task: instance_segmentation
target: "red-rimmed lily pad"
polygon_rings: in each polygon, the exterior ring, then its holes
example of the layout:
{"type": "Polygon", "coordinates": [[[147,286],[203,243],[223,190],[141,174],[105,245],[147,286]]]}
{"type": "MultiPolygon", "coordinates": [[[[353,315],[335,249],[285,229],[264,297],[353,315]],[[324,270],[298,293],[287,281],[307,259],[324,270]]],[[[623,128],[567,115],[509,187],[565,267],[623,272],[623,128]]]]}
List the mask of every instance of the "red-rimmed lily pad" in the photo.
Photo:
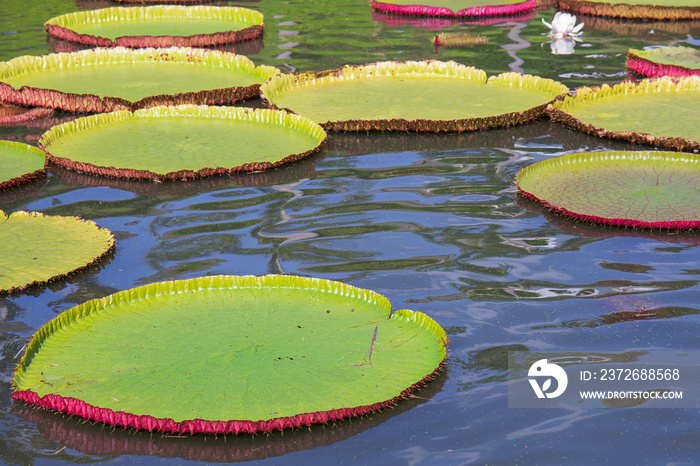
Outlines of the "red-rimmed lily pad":
{"type": "Polygon", "coordinates": [[[0,125],[10,125],[22,123],[47,116],[52,114],[55,110],[39,107],[32,107],[30,108],[17,106],[10,104],[0,104],[0,125]]]}
{"type": "Polygon", "coordinates": [[[518,173],[516,183],[521,193],[559,213],[580,220],[619,226],[673,229],[687,229],[700,227],[700,204],[698,200],[698,187],[700,183],[700,158],[694,155],[675,152],[654,152],[611,151],[607,152],[578,153],[541,161],[523,169],[518,173]]]}
{"type": "Polygon", "coordinates": [[[280,71],[275,68],[263,65],[257,66],[247,57],[218,51],[184,47],[132,49],[121,47],[82,50],[78,52],[19,57],[0,64],[0,100],[20,105],[49,107],[75,112],[106,112],[116,110],[135,109],[158,105],[192,104],[205,105],[227,104],[258,96],[260,84],[280,71]]]}
{"type": "Polygon", "coordinates": [[[317,151],[327,135],[321,127],[306,118],[278,110],[229,107],[180,105],[155,107],[134,111],[123,111],[87,116],[52,128],[42,136],[39,146],[46,151],[49,163],[75,170],[96,175],[136,179],[186,179],[240,172],[258,171],[277,167],[303,158],[317,151]]]}
{"type": "Polygon", "coordinates": [[[289,74],[277,75],[261,86],[262,98],[269,105],[290,110],[308,117],[329,131],[407,131],[428,132],[477,130],[519,124],[542,117],[547,104],[568,91],[564,85],[551,80],[515,73],[506,73],[488,78],[484,71],[453,62],[422,61],[418,62],[383,62],[362,66],[346,66],[340,69],[316,73],[289,74]]]}
{"type": "Polygon", "coordinates": [[[446,354],[445,331],[427,315],[409,310],[392,310],[389,301],[378,293],[327,280],[290,276],[271,275],[265,276],[216,276],[150,284],[91,301],[68,310],[37,330],[15,372],[13,398],[52,410],[116,426],[162,432],[229,434],[267,432],[345,419],[389,407],[431,379],[441,367],[446,354]]]}
{"type": "Polygon", "coordinates": [[[522,1],[514,0],[393,0],[389,2],[383,2],[371,0],[371,6],[380,11],[409,15],[430,16],[455,17],[511,15],[533,10],[537,5],[536,0],[526,0],[522,1]]]}
{"type": "Polygon", "coordinates": [[[604,85],[594,88],[583,87],[576,90],[576,94],[555,102],[546,109],[552,119],[579,131],[597,136],[624,140],[637,144],[648,144],[675,150],[694,151],[700,150],[700,125],[698,125],[698,108],[700,108],[700,75],[682,78],[672,78],[666,77],[644,80],[637,83],[625,82],[612,86],[604,85]]]}
{"type": "Polygon", "coordinates": [[[700,7],[697,0],[558,0],[559,9],[572,11],[581,14],[631,19],[672,20],[700,20],[700,7]]]}
{"type": "Polygon", "coordinates": [[[0,210],[0,293],[19,291],[31,286],[56,280],[91,266],[114,250],[114,238],[108,229],[97,226],[94,222],[74,217],[48,216],[35,212],[14,212],[10,216],[0,210]]]}
{"type": "Polygon", "coordinates": [[[44,152],[33,146],[17,142],[9,141],[0,141],[0,190],[18,185],[45,176],[45,156],[44,152]]]}
{"type": "Polygon", "coordinates": [[[43,25],[48,33],[61,39],[99,47],[123,46],[136,48],[181,46],[192,47],[207,47],[243,41],[261,36],[263,32],[263,16],[259,11],[234,7],[158,5],[146,7],[117,7],[71,13],[52,18],[43,25]]]}
{"type": "Polygon", "coordinates": [[[700,75],[700,50],[689,47],[679,46],[669,47],[658,48],[651,50],[637,50],[633,49],[629,50],[628,55],[627,68],[634,72],[641,75],[650,77],[671,76],[681,76],[700,75]]]}

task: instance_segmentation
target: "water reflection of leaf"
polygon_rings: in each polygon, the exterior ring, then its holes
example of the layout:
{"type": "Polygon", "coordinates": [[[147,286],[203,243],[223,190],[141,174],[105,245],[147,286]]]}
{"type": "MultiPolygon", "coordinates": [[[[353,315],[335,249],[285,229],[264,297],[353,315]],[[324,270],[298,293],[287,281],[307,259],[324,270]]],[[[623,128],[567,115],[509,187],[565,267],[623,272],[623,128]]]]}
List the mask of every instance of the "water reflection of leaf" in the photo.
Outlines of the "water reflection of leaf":
{"type": "MultiPolygon", "coordinates": [[[[153,456],[161,458],[180,458],[193,461],[214,462],[240,462],[270,458],[337,443],[364,432],[425,403],[441,392],[447,377],[447,371],[442,371],[430,382],[390,409],[326,426],[318,425],[295,431],[277,432],[259,437],[247,435],[231,436],[163,436],[145,432],[121,429],[106,429],[102,426],[18,403],[13,404],[10,414],[37,426],[39,433],[34,433],[23,426],[28,432],[19,447],[13,445],[13,451],[27,450],[30,455],[35,458],[51,454],[64,447],[75,450],[87,455],[98,455],[106,460],[118,455],[153,456]],[[47,442],[56,442],[49,453],[36,450],[38,445],[47,445],[47,442]]],[[[66,451],[52,458],[72,462],[73,457],[66,451]]],[[[16,440],[15,432],[5,432],[16,440]]],[[[15,422],[13,426],[20,426],[15,422]]]]}
{"type": "Polygon", "coordinates": [[[633,310],[629,310],[619,311],[601,315],[596,318],[586,319],[576,319],[562,322],[562,327],[572,328],[585,327],[592,328],[626,322],[631,322],[643,320],[651,320],[672,318],[700,314],[700,310],[693,308],[669,306],[653,309],[641,308],[633,310]]]}

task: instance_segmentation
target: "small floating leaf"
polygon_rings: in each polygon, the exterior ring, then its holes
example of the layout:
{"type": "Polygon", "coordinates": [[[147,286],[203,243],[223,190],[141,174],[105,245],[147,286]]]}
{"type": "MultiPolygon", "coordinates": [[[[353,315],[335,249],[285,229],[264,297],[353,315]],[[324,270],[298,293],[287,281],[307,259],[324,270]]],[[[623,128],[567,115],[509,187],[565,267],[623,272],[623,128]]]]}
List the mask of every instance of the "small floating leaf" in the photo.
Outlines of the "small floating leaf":
{"type": "Polygon", "coordinates": [[[520,171],[516,180],[519,190],[527,197],[544,204],[558,213],[586,221],[624,226],[651,228],[686,229],[700,227],[700,204],[697,199],[700,175],[700,159],[694,155],[672,152],[638,152],[612,151],[571,154],[538,162],[520,171]]]}
{"type": "Polygon", "coordinates": [[[697,122],[698,112],[700,105],[700,75],[674,79],[667,77],[645,80],[638,83],[624,82],[613,86],[603,85],[596,88],[583,87],[576,89],[576,96],[568,96],[548,106],[547,111],[552,119],[582,132],[598,136],[624,140],[637,144],[648,144],[675,150],[700,150],[700,126],[697,122]]]}
{"type": "Polygon", "coordinates": [[[21,184],[45,175],[44,167],[45,163],[45,154],[39,149],[33,146],[21,143],[8,141],[0,141],[0,190],[21,184]]]}
{"type": "Polygon", "coordinates": [[[700,8],[696,0],[558,0],[558,7],[563,10],[569,10],[577,13],[596,16],[603,16],[619,18],[654,20],[700,20],[700,8]]]}
{"type": "Polygon", "coordinates": [[[114,247],[114,238],[109,230],[97,226],[94,222],[74,217],[48,216],[35,212],[15,212],[8,216],[0,210],[0,292],[8,292],[22,290],[31,285],[52,281],[88,267],[112,251],[114,247]]]}
{"type": "Polygon", "coordinates": [[[171,107],[153,107],[132,112],[122,111],[88,116],[52,128],[43,135],[39,145],[46,151],[49,162],[63,167],[96,175],[138,179],[184,179],[238,172],[247,172],[268,169],[301,159],[318,150],[327,135],[318,125],[303,117],[279,110],[182,105],[171,107]]]}
{"type": "Polygon", "coordinates": [[[229,103],[257,96],[260,84],[280,71],[268,66],[256,66],[247,57],[218,51],[182,47],[134,49],[115,47],[83,50],[78,52],[19,57],[0,64],[0,100],[21,105],[49,107],[75,112],[103,112],[141,108],[158,105],[191,104],[218,104],[229,103]]]}
{"type": "Polygon", "coordinates": [[[378,293],[327,280],[288,276],[216,276],[150,284],[94,300],[67,310],[38,330],[15,372],[13,398],[53,410],[113,425],[154,431],[227,434],[279,430],[344,419],[388,407],[431,379],[441,366],[446,353],[444,329],[424,314],[407,310],[392,311],[389,301],[378,293]]]}
{"type": "Polygon", "coordinates": [[[172,46],[207,47],[237,42],[261,36],[263,32],[263,16],[260,12],[244,8],[203,6],[161,6],[123,8],[117,7],[71,13],[53,18],[46,22],[44,26],[48,33],[61,39],[93,46],[106,47],[118,46],[143,48],[148,47],[168,47],[172,46]]]}
{"type": "Polygon", "coordinates": [[[629,50],[627,66],[632,71],[638,74],[649,77],[670,76],[681,76],[700,75],[700,50],[688,47],[677,46],[675,47],[666,47],[649,50],[629,50]]]}
{"type": "Polygon", "coordinates": [[[466,34],[436,34],[432,40],[432,43],[437,46],[464,46],[479,45],[488,43],[488,38],[481,36],[477,36],[466,34]]]}
{"type": "Polygon", "coordinates": [[[363,66],[346,66],[340,69],[318,73],[288,74],[276,76],[261,86],[263,98],[274,107],[288,109],[308,117],[329,131],[359,131],[376,130],[432,132],[476,130],[513,125],[540,118],[548,102],[569,90],[556,81],[515,73],[505,73],[488,79],[485,72],[453,62],[422,61],[418,62],[384,62],[363,66]]]}
{"type": "Polygon", "coordinates": [[[514,0],[393,0],[389,2],[383,2],[371,0],[371,6],[380,11],[410,15],[453,17],[513,15],[534,9],[537,5],[536,0],[526,0],[522,1],[514,0]]]}

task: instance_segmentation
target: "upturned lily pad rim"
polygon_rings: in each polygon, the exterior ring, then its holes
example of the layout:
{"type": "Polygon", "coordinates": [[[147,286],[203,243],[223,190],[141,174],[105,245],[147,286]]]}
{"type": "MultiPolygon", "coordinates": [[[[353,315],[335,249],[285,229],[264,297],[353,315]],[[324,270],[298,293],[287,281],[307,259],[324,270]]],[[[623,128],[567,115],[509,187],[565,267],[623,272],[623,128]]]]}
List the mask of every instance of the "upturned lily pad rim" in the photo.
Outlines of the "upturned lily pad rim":
{"type": "Polygon", "coordinates": [[[546,111],[552,120],[570,127],[577,131],[599,137],[622,140],[637,144],[653,145],[662,148],[680,151],[689,151],[696,152],[700,151],[700,141],[695,141],[682,138],[670,138],[654,136],[650,134],[631,131],[612,131],[584,123],[566,111],[579,104],[596,100],[605,96],[644,93],[681,91],[688,90],[700,91],[700,76],[691,76],[680,78],[674,78],[665,76],[660,78],[646,79],[639,82],[626,81],[610,86],[606,84],[596,87],[586,87],[576,88],[576,95],[568,95],[549,104],[546,111]]]}
{"type": "Polygon", "coordinates": [[[26,152],[28,156],[41,157],[44,161],[44,167],[8,180],[4,180],[0,179],[0,191],[14,187],[34,180],[46,176],[45,163],[45,153],[40,149],[34,146],[14,141],[4,141],[0,141],[0,163],[2,163],[2,147],[6,147],[15,150],[26,152]]]}
{"type": "Polygon", "coordinates": [[[679,152],[631,151],[607,151],[603,152],[574,153],[550,159],[546,159],[524,168],[517,174],[515,182],[520,194],[526,198],[546,207],[552,211],[568,218],[596,224],[600,224],[618,227],[626,227],[650,229],[679,230],[697,230],[700,226],[700,220],[681,220],[647,221],[629,218],[617,218],[603,217],[575,211],[560,203],[555,203],[550,199],[543,198],[537,194],[538,182],[538,177],[543,176],[551,178],[558,169],[589,163],[593,160],[601,160],[613,163],[621,161],[632,161],[638,164],[642,164],[648,161],[668,161],[672,163],[677,160],[698,165],[700,161],[696,156],[679,152]]]}
{"type": "Polygon", "coordinates": [[[553,80],[512,72],[507,72],[488,78],[483,70],[451,61],[423,60],[425,61],[394,61],[380,62],[364,65],[347,65],[342,68],[318,72],[310,72],[295,74],[288,73],[276,75],[261,85],[261,98],[264,104],[271,108],[279,108],[294,113],[291,109],[277,106],[274,101],[276,96],[290,89],[359,78],[414,76],[459,78],[487,85],[501,85],[539,91],[552,97],[550,101],[521,112],[513,112],[486,117],[445,120],[415,119],[339,120],[318,123],[327,131],[393,131],[416,132],[456,132],[480,130],[520,124],[541,118],[545,115],[547,106],[565,95],[569,90],[566,86],[553,80]]]}
{"type": "Polygon", "coordinates": [[[100,97],[93,94],[77,94],[22,85],[18,90],[2,81],[6,78],[36,72],[49,72],[53,68],[88,66],[107,66],[111,64],[132,63],[174,62],[190,63],[195,62],[200,66],[205,66],[239,70],[258,77],[263,81],[279,73],[279,69],[265,65],[255,65],[248,57],[221,51],[186,47],[151,48],[135,49],[121,47],[88,49],[69,53],[58,53],[39,56],[21,56],[0,64],[0,101],[26,106],[36,106],[54,108],[71,112],[90,113],[100,113],[118,110],[134,110],[155,106],[184,104],[215,105],[226,104],[259,96],[260,85],[226,87],[210,90],[199,90],[171,95],[157,95],[149,96],[134,102],[118,97],[100,97]]]}
{"type": "Polygon", "coordinates": [[[23,217],[38,218],[46,218],[59,217],[84,224],[96,229],[106,240],[106,248],[102,253],[93,258],[93,260],[83,265],[78,267],[53,276],[47,279],[37,280],[7,289],[0,289],[0,295],[21,292],[46,285],[66,278],[91,268],[101,263],[109,257],[113,255],[116,249],[116,242],[112,233],[108,228],[97,225],[94,221],[72,216],[56,216],[46,215],[40,212],[30,211],[18,211],[8,214],[0,209],[0,226],[3,222],[17,218],[23,217]]]}
{"type": "Polygon", "coordinates": [[[659,77],[664,76],[679,77],[693,75],[700,75],[700,66],[692,67],[688,67],[684,66],[680,63],[666,63],[654,59],[660,54],[675,50],[697,52],[700,56],[700,52],[695,49],[688,47],[676,46],[663,49],[656,49],[647,51],[632,49],[628,50],[627,65],[628,69],[637,74],[649,77],[659,77]]]}
{"type": "Polygon", "coordinates": [[[571,11],[575,13],[596,16],[631,19],[674,20],[696,20],[700,19],[700,6],[692,7],[688,6],[645,5],[635,4],[632,0],[630,4],[620,3],[614,4],[601,1],[575,0],[558,0],[558,8],[565,11],[571,11]]]}
{"type": "Polygon", "coordinates": [[[504,5],[494,5],[466,8],[461,10],[455,11],[445,7],[430,6],[422,5],[420,0],[415,0],[415,4],[409,5],[404,5],[387,2],[383,2],[372,0],[370,2],[372,8],[380,11],[399,14],[420,16],[457,17],[455,18],[513,15],[533,10],[537,7],[537,0],[524,0],[522,1],[514,0],[512,4],[504,5]]]}
{"type": "Polygon", "coordinates": [[[317,124],[305,117],[289,112],[270,109],[256,109],[243,107],[179,105],[151,107],[134,111],[127,110],[91,115],[73,120],[51,128],[43,134],[38,145],[46,154],[47,162],[65,168],[95,175],[141,180],[183,180],[237,173],[253,172],[275,168],[305,158],[320,150],[326,138],[326,132],[317,124]],[[98,126],[131,119],[148,118],[192,118],[202,118],[243,120],[280,126],[306,133],[317,141],[316,146],[304,152],[290,154],[274,162],[252,162],[232,167],[207,167],[196,171],[187,169],[165,173],[156,173],[152,171],[109,166],[107,167],[51,155],[51,144],[65,135],[77,133],[98,126]]]}
{"type": "Polygon", "coordinates": [[[97,47],[114,47],[119,46],[140,48],[151,47],[183,46],[190,47],[208,47],[238,42],[259,37],[263,34],[264,22],[263,14],[258,11],[240,7],[161,5],[136,7],[114,7],[70,13],[55,17],[47,21],[44,26],[49,34],[61,39],[97,47]],[[203,18],[229,19],[251,24],[245,28],[213,33],[203,33],[184,36],[160,35],[124,36],[118,37],[114,40],[100,36],[80,33],[72,29],[77,25],[88,23],[127,21],[135,19],[159,19],[161,18],[203,18]]]}
{"type": "Polygon", "coordinates": [[[389,301],[378,293],[331,280],[284,275],[246,276],[219,275],[194,278],[183,280],[154,283],[118,292],[104,298],[95,299],[66,310],[37,330],[29,343],[15,371],[12,383],[15,392],[10,395],[13,399],[65,414],[78,416],[89,420],[122,427],[142,430],[180,433],[231,434],[266,432],[294,428],[359,416],[390,407],[433,379],[445,364],[447,338],[444,329],[426,314],[405,309],[392,311],[389,301]],[[433,370],[408,386],[391,399],[379,401],[373,404],[301,413],[291,416],[258,420],[252,419],[230,420],[208,419],[189,419],[177,422],[168,418],[159,418],[148,415],[137,415],[95,406],[78,399],[54,394],[39,395],[34,391],[20,389],[28,367],[39,352],[45,340],[55,332],[83,319],[121,305],[148,299],[152,296],[162,299],[166,295],[198,292],[226,287],[241,289],[285,288],[311,290],[317,293],[327,293],[342,297],[356,298],[375,306],[379,314],[386,315],[386,319],[396,319],[412,323],[434,337],[440,360],[433,370]]]}

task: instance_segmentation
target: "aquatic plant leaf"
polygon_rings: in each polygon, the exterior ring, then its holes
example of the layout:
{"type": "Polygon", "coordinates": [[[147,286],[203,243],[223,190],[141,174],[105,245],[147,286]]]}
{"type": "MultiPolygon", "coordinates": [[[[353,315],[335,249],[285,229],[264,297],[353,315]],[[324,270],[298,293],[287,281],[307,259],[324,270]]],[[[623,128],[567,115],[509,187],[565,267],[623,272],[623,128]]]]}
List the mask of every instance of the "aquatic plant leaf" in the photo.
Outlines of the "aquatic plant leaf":
{"type": "Polygon", "coordinates": [[[631,19],[660,20],[700,20],[700,7],[696,0],[558,0],[558,9],[571,11],[581,14],[631,19]]]}
{"type": "Polygon", "coordinates": [[[18,185],[43,176],[45,175],[45,154],[39,149],[33,146],[21,143],[9,141],[0,141],[0,190],[18,185]]]}
{"type": "Polygon", "coordinates": [[[183,47],[132,49],[121,47],[82,50],[78,52],[19,57],[0,64],[0,101],[22,105],[54,108],[75,112],[95,113],[142,108],[159,105],[193,104],[210,105],[223,104],[258,96],[260,84],[280,71],[275,68],[262,65],[257,67],[247,57],[218,51],[183,47]]]}
{"type": "Polygon", "coordinates": [[[87,116],[53,127],[42,136],[39,146],[46,151],[48,162],[71,169],[103,176],[138,179],[184,179],[231,173],[265,170],[298,160],[318,150],[327,135],[322,128],[306,118],[278,110],[230,107],[180,105],[155,107],[134,111],[123,111],[87,116]]]}
{"type": "Polygon", "coordinates": [[[426,16],[457,17],[512,15],[532,10],[537,6],[536,0],[525,0],[521,1],[515,0],[393,0],[389,2],[383,2],[371,0],[371,6],[377,10],[392,13],[426,16]]]}
{"type": "Polygon", "coordinates": [[[625,82],[612,86],[604,85],[594,88],[583,87],[577,89],[576,96],[568,96],[548,106],[547,111],[551,118],[578,131],[597,136],[624,140],[637,144],[649,144],[668,149],[688,151],[700,151],[700,126],[697,122],[697,110],[700,106],[700,75],[681,78],[673,78],[665,77],[640,81],[639,83],[625,82]]]}
{"type": "Polygon", "coordinates": [[[180,46],[193,47],[207,47],[242,41],[262,36],[263,30],[263,15],[259,11],[235,7],[193,6],[161,5],[145,7],[117,7],[71,13],[52,18],[43,25],[48,33],[61,39],[93,46],[104,47],[122,46],[139,48],[180,46]]]}
{"type": "Polygon", "coordinates": [[[264,101],[273,107],[288,109],[316,121],[326,130],[341,131],[361,131],[376,130],[433,132],[474,130],[513,125],[540,118],[547,104],[568,91],[565,86],[554,81],[516,73],[506,73],[487,79],[485,72],[453,62],[422,61],[418,62],[383,62],[362,66],[346,66],[340,69],[316,73],[289,74],[277,75],[262,85],[261,90],[264,101]]]}
{"type": "Polygon", "coordinates": [[[20,291],[30,286],[56,280],[92,265],[114,249],[114,238],[108,229],[98,227],[94,222],[74,217],[48,216],[35,212],[14,212],[10,216],[0,210],[0,293],[16,291],[20,291]]]}
{"type": "Polygon", "coordinates": [[[271,275],[265,276],[215,276],[150,284],[91,301],[68,310],[40,328],[30,342],[14,376],[14,399],[95,421],[137,429],[195,433],[240,433],[279,430],[338,420],[371,412],[391,405],[431,379],[440,368],[446,353],[444,330],[427,315],[409,310],[392,311],[389,301],[378,293],[327,280],[290,276],[271,275]]]}
{"type": "Polygon", "coordinates": [[[640,50],[630,49],[628,54],[627,68],[638,74],[649,77],[672,76],[681,76],[700,75],[700,50],[689,47],[679,46],[673,47],[666,47],[649,50],[640,50]]]}
{"type": "Polygon", "coordinates": [[[697,156],[675,152],[633,151],[612,151],[608,152],[578,153],[541,161],[525,168],[518,173],[516,181],[518,188],[523,195],[545,205],[556,212],[581,220],[614,225],[649,228],[687,229],[700,227],[700,204],[698,200],[698,181],[700,177],[700,160],[697,156]]]}
{"type": "Polygon", "coordinates": [[[467,34],[444,34],[436,34],[431,41],[436,46],[467,46],[484,44],[489,42],[489,38],[482,36],[478,36],[467,34]]]}

